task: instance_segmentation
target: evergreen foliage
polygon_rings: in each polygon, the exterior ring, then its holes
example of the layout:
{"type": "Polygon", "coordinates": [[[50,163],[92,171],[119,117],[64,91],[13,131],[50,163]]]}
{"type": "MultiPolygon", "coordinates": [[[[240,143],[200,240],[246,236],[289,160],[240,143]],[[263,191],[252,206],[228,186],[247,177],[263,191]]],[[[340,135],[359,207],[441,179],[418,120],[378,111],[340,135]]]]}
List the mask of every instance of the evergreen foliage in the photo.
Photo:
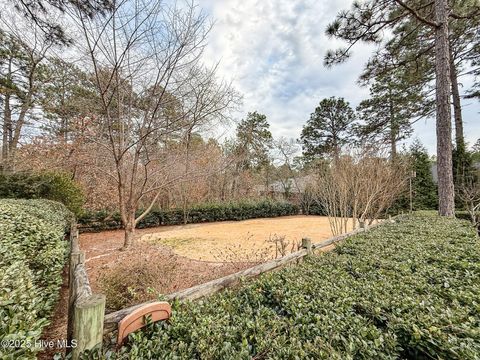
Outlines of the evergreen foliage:
{"type": "Polygon", "coordinates": [[[322,100],[311,115],[307,123],[302,129],[300,141],[303,149],[303,155],[308,158],[313,159],[317,157],[337,157],[340,153],[342,147],[352,141],[353,130],[352,126],[356,118],[354,112],[347,101],[342,98],[331,97],[322,100]]]}
{"type": "Polygon", "coordinates": [[[410,155],[412,163],[412,169],[415,173],[415,176],[412,181],[413,195],[413,210],[438,209],[438,200],[437,187],[434,182],[431,170],[432,168],[432,163],[429,158],[428,152],[417,139],[412,145],[410,149],[410,155]]]}

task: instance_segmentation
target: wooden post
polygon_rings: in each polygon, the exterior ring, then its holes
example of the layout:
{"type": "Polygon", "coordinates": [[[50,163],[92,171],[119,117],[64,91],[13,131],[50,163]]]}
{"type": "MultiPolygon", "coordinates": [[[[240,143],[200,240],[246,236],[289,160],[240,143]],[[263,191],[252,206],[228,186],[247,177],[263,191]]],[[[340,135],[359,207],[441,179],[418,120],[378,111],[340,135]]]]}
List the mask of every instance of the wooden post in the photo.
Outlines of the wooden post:
{"type": "MultiPolygon", "coordinates": [[[[67,334],[67,340],[69,345],[73,337],[73,326],[74,308],[74,304],[77,297],[77,293],[78,291],[75,280],[75,270],[78,265],[84,263],[85,259],[85,254],[79,251],[71,253],[70,257],[69,272],[69,290],[68,311],[67,334]]],[[[70,350],[70,348],[67,348],[67,354],[70,350]]]]}
{"type": "Polygon", "coordinates": [[[73,222],[70,228],[70,251],[71,253],[79,251],[78,240],[78,230],[76,222],[73,222]]]}
{"type": "Polygon", "coordinates": [[[366,230],[365,221],[359,221],[359,225],[360,229],[366,230]]]}
{"type": "Polygon", "coordinates": [[[72,283],[74,279],[74,274],[76,266],[77,265],[81,263],[84,263],[85,259],[85,253],[81,251],[75,251],[70,254],[69,275],[69,281],[68,283],[70,288],[72,288],[72,283]]]}
{"type": "Polygon", "coordinates": [[[75,347],[72,348],[72,359],[77,360],[85,350],[89,350],[102,345],[105,307],[106,296],[102,294],[94,294],[76,302],[74,307],[73,328],[73,339],[75,347]]]}
{"type": "Polygon", "coordinates": [[[302,248],[306,249],[307,250],[307,254],[312,254],[312,243],[310,238],[302,238],[302,248]]]}

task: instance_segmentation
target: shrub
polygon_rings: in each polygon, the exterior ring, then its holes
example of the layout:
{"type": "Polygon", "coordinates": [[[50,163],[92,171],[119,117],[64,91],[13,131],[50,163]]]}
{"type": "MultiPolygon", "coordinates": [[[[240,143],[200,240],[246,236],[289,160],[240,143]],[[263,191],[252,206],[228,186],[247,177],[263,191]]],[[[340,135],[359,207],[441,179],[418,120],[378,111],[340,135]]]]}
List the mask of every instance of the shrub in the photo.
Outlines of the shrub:
{"type": "Polygon", "coordinates": [[[479,310],[480,278],[480,243],[468,222],[424,214],[409,217],[394,224],[386,224],[371,231],[349,238],[333,252],[308,258],[301,264],[263,275],[257,280],[244,283],[240,288],[225,291],[202,301],[175,303],[173,316],[170,321],[151,324],[145,331],[132,334],[128,345],[113,355],[118,359],[136,358],[151,359],[336,359],[477,359],[480,352],[480,314],[479,310]]]}
{"type": "Polygon", "coordinates": [[[317,202],[315,202],[311,204],[310,203],[308,207],[304,204],[302,204],[302,213],[308,215],[316,215],[325,216],[327,215],[324,207],[317,202]]]}
{"type": "MultiPolygon", "coordinates": [[[[23,200],[1,199],[0,205],[0,339],[5,340],[15,340],[33,344],[35,340],[40,338],[42,330],[48,323],[48,318],[57,299],[62,281],[62,270],[65,263],[68,243],[64,239],[65,231],[71,220],[71,213],[61,204],[46,200],[23,200]]],[[[21,348],[0,347],[0,358],[14,359],[21,358],[34,358],[35,347],[29,348],[25,346],[21,348]]]]}
{"type": "Polygon", "coordinates": [[[16,173],[8,175],[0,175],[0,198],[40,199],[41,198],[61,202],[71,211],[77,215],[81,213],[84,200],[82,191],[78,185],[66,174],[54,172],[45,172],[32,174],[26,173],[16,173]]]}
{"type": "Polygon", "coordinates": [[[176,271],[176,263],[171,264],[159,263],[146,260],[140,263],[136,262],[130,265],[121,264],[105,271],[101,274],[100,281],[101,292],[106,295],[107,305],[107,311],[113,311],[144,302],[155,299],[157,294],[165,286],[170,285],[174,274],[176,271]],[[163,274],[160,282],[159,280],[159,274],[163,274]]]}
{"type": "MultiPolygon", "coordinates": [[[[274,217],[299,214],[299,210],[298,206],[287,202],[277,202],[265,200],[257,202],[250,201],[223,203],[214,203],[197,205],[188,210],[187,223],[195,223],[234,220],[241,220],[264,217],[274,217]]],[[[98,231],[110,229],[117,229],[121,228],[121,220],[118,213],[110,214],[104,210],[99,212],[87,212],[78,218],[78,223],[83,231],[98,231]]],[[[176,209],[166,210],[154,209],[138,224],[138,228],[156,227],[162,225],[179,225],[184,223],[184,213],[182,209],[176,209]]],[[[143,212],[139,209],[138,213],[143,212]]]]}

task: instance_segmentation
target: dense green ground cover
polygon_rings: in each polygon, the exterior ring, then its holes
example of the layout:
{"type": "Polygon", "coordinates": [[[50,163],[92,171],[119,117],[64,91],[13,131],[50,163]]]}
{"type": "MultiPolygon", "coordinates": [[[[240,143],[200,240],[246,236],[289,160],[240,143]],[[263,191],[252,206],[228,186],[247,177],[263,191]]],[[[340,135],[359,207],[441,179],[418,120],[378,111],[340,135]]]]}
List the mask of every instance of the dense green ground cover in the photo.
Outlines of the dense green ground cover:
{"type": "Polygon", "coordinates": [[[0,354],[0,359],[22,359],[35,358],[34,343],[40,336],[43,329],[48,323],[48,319],[59,294],[59,289],[62,282],[62,271],[66,258],[68,242],[64,240],[65,231],[70,222],[71,214],[62,204],[46,200],[22,200],[0,199],[0,339],[2,343],[0,354]],[[14,348],[15,343],[20,347],[14,348]]]}
{"type": "Polygon", "coordinates": [[[428,214],[419,214],[392,224],[386,224],[366,233],[354,236],[328,254],[309,258],[302,264],[264,275],[254,281],[247,281],[239,288],[221,293],[199,302],[175,304],[173,316],[169,323],[150,324],[148,330],[131,335],[129,344],[113,356],[122,359],[322,359],[480,359],[480,243],[469,222],[453,219],[444,219],[428,214]]]}
{"type": "MultiPolygon", "coordinates": [[[[234,220],[244,220],[253,218],[287,216],[288,215],[296,215],[300,212],[298,206],[285,202],[264,200],[262,201],[247,201],[223,203],[200,204],[193,207],[188,211],[187,223],[195,223],[234,220]]],[[[87,212],[78,218],[78,223],[83,231],[97,231],[111,229],[120,229],[122,225],[119,213],[110,214],[104,210],[98,212],[87,212]]],[[[162,225],[179,225],[184,223],[184,213],[182,209],[172,209],[168,210],[154,209],[138,224],[138,228],[156,227],[162,225]]]]}

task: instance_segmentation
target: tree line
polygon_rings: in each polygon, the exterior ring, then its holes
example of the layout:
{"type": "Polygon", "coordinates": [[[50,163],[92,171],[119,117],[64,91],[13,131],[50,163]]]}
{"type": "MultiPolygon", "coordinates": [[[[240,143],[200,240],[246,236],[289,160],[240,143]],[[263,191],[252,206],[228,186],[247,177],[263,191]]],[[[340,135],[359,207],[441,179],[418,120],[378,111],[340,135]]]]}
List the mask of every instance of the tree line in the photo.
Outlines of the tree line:
{"type": "Polygon", "coordinates": [[[216,66],[205,66],[202,57],[212,26],[207,16],[193,3],[184,5],[166,4],[158,0],[45,0],[33,1],[15,0],[1,6],[12,16],[0,18],[0,82],[2,125],[1,172],[7,174],[28,171],[60,170],[82,186],[89,208],[112,207],[119,209],[125,232],[125,248],[133,243],[136,225],[156,206],[181,206],[186,214],[191,203],[242,198],[259,192],[268,193],[273,181],[281,183],[286,193],[293,187],[300,188],[297,177],[308,174],[315,159],[338,159],[345,147],[376,143],[388,146],[391,160],[401,157],[397,144],[411,135],[413,121],[437,114],[437,155],[440,215],[452,215],[454,202],[453,184],[465,180],[465,171],[471,162],[463,136],[462,100],[478,97],[479,81],[461,95],[459,78],[467,73],[479,76],[479,7],[476,1],[370,0],[354,4],[351,10],[341,12],[327,30],[327,34],[347,41],[347,48],[328,52],[324,62],[329,66],[347,59],[353,46],[360,41],[378,43],[378,49],[366,65],[358,83],[369,88],[370,95],[354,111],[344,99],[330,98],[322,100],[303,128],[299,141],[273,138],[266,116],[256,111],[250,112],[238,124],[234,137],[222,142],[208,134],[221,126],[231,126],[234,112],[241,102],[241,96],[228,81],[218,79],[216,66]],[[451,143],[450,101],[453,106],[455,130],[455,148],[451,143]],[[298,156],[300,144],[304,156],[298,156]]]}

